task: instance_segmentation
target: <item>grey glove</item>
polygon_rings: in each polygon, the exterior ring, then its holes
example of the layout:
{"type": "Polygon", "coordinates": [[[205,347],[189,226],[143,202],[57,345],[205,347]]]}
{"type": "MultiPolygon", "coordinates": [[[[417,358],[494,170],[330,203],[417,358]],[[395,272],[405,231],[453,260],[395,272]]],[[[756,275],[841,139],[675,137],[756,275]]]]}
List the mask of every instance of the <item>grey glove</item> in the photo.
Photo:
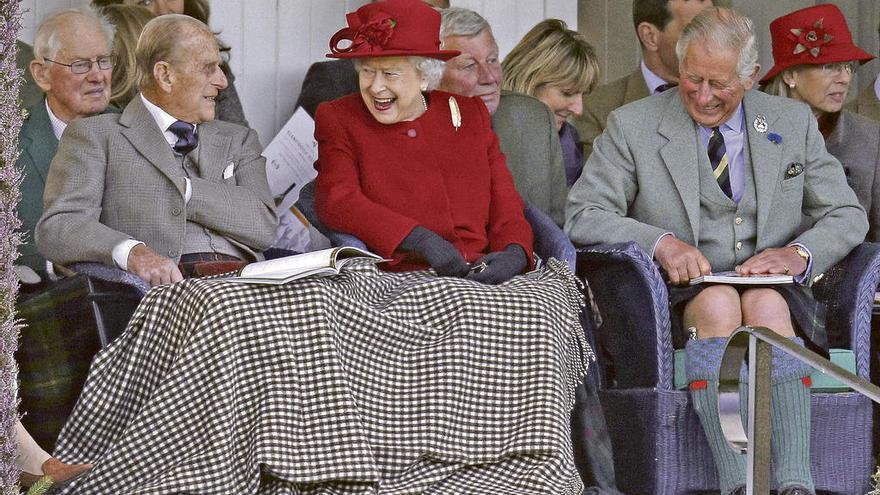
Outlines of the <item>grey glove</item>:
{"type": "Polygon", "coordinates": [[[504,251],[494,252],[488,254],[480,258],[474,265],[476,268],[485,262],[486,268],[480,271],[474,270],[469,273],[466,278],[486,284],[496,285],[504,282],[524,272],[528,265],[528,259],[522,247],[518,245],[512,244],[506,247],[504,251]]]}
{"type": "Polygon", "coordinates": [[[440,276],[462,277],[468,274],[469,267],[466,261],[454,246],[446,240],[425,227],[417,226],[403,240],[398,247],[404,250],[415,252],[421,255],[440,276]]]}

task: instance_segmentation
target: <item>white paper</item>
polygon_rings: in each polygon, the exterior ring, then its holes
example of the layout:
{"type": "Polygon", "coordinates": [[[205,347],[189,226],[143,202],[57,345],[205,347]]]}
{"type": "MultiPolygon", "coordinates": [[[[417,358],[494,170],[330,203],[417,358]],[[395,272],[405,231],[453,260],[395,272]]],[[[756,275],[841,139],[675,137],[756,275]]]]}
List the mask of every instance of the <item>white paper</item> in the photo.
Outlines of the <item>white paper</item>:
{"type": "Polygon", "coordinates": [[[299,108],[264,150],[262,154],[266,159],[267,177],[271,192],[278,205],[279,214],[288,209],[298,198],[301,188],[316,177],[317,173],[314,168],[314,163],[317,158],[317,143],[314,138],[314,121],[303,108],[299,108]]]}
{"type": "Polygon", "coordinates": [[[309,223],[294,205],[296,191],[291,190],[286,197],[282,199],[281,204],[287,204],[287,208],[278,208],[279,225],[278,225],[272,247],[292,250],[300,252],[306,252],[329,248],[330,241],[309,223]],[[289,196],[293,196],[292,200],[289,196]]]}

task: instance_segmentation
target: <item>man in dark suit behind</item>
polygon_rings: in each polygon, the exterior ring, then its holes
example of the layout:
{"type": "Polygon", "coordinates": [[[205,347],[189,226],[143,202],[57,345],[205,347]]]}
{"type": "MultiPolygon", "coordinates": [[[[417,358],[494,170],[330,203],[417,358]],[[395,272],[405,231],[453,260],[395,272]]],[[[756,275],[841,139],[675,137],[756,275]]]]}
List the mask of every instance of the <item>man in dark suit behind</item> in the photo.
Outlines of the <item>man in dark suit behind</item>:
{"type": "Polygon", "coordinates": [[[141,277],[153,285],[179,281],[184,274],[198,274],[199,265],[213,262],[236,263],[255,260],[273,241],[277,220],[265,173],[265,163],[255,131],[238,125],[215,120],[215,96],[227,85],[215,36],[203,23],[186,15],[170,14],[152,19],[141,34],[136,53],[140,92],[121,113],[80,120],[66,130],[50,169],[44,195],[45,211],[36,228],[37,248],[52,261],[63,264],[87,260],[115,265],[141,277]]]}
{"type": "MultiPolygon", "coordinates": [[[[675,54],[675,46],[684,27],[703,9],[713,5],[713,0],[633,0],[633,23],[640,43],[642,60],[639,68],[624,77],[597,88],[592,92],[584,95],[583,113],[572,120],[583,140],[585,158],[590,156],[593,142],[605,128],[609,114],[615,109],[626,104],[663,91],[678,82],[678,61],[675,54]]],[[[714,4],[724,3],[719,1],[714,4]]]]}
{"type": "Polygon", "coordinates": [[[113,28],[108,22],[91,11],[64,10],[53,14],[42,23],[35,36],[35,50],[28,61],[28,71],[33,74],[35,82],[45,95],[29,107],[20,133],[19,148],[20,153],[16,164],[24,175],[18,212],[22,225],[23,243],[20,248],[21,255],[17,263],[32,268],[41,279],[46,280],[47,262],[38,254],[33,238],[35,226],[42,213],[43,193],[50,163],[55,155],[61,135],[68,124],[78,119],[102,113],[108,106],[111,88],[113,28]]]}

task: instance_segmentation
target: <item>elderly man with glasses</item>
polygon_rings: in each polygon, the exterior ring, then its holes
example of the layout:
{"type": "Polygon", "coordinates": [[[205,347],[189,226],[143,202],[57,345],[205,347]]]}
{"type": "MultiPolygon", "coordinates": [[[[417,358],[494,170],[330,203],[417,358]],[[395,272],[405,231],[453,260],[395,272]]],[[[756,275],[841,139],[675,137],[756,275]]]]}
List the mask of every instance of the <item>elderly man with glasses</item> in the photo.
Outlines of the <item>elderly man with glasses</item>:
{"type": "Polygon", "coordinates": [[[21,255],[17,263],[34,271],[19,267],[25,282],[38,282],[46,279],[47,263],[37,252],[33,237],[34,228],[43,211],[42,198],[50,163],[55,155],[61,136],[67,125],[78,119],[102,113],[107,109],[111,90],[113,28],[107,21],[90,10],[63,10],[49,16],[37,30],[34,45],[34,57],[30,64],[30,70],[36,83],[46,96],[29,108],[20,135],[18,166],[25,176],[21,188],[22,197],[18,208],[24,244],[20,247],[21,255]]]}

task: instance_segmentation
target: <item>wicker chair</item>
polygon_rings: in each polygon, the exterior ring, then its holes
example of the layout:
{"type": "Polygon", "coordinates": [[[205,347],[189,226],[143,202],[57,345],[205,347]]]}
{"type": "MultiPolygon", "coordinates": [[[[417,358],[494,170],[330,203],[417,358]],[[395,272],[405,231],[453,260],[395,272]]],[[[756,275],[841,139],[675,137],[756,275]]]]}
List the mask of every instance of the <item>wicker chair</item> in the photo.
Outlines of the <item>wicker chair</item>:
{"type": "MultiPolygon", "coordinates": [[[[599,392],[613,443],[618,485],[624,493],[662,495],[718,490],[717,474],[707,442],[686,390],[676,390],[673,385],[673,353],[666,285],[652,260],[634,243],[592,246],[579,250],[577,258],[578,273],[589,281],[604,321],[597,334],[608,385],[599,392]]],[[[817,490],[845,494],[863,494],[868,490],[872,466],[872,405],[869,399],[854,392],[834,393],[812,393],[812,437],[811,464],[817,490]]],[[[871,307],[880,276],[880,244],[864,243],[856,248],[814,285],[814,295],[827,305],[827,327],[832,347],[851,348],[855,353],[857,375],[869,380],[871,307]]]]}

